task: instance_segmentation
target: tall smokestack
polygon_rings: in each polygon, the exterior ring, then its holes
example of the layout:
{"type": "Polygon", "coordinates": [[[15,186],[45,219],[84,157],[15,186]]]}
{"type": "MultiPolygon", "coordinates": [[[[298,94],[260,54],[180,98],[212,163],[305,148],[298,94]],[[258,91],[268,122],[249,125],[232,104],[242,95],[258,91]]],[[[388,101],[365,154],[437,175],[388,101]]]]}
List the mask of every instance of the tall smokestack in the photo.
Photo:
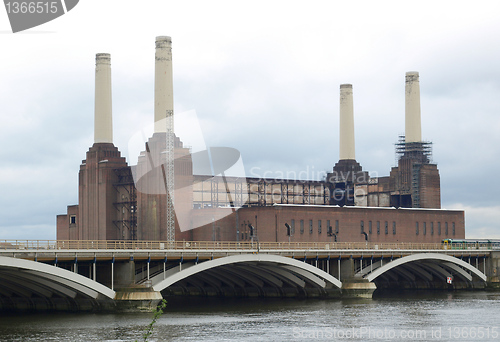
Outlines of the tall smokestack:
{"type": "Polygon", "coordinates": [[[95,85],[95,110],[94,133],[94,143],[113,143],[112,120],[112,106],[111,83],[110,53],[97,53],[96,58],[95,85]]]}
{"type": "Polygon", "coordinates": [[[405,143],[420,142],[422,141],[421,132],[421,118],[420,97],[419,76],[419,72],[406,72],[405,93],[405,143]]]}
{"type": "Polygon", "coordinates": [[[355,160],[355,150],[354,127],[353,102],[352,84],[341,84],[340,87],[340,148],[339,150],[340,160],[355,160]]]}
{"type": "MultiPolygon", "coordinates": [[[[173,112],[173,87],[172,64],[172,59],[171,38],[167,36],[160,36],[156,38],[155,67],[155,104],[154,108],[155,118],[155,133],[166,132],[167,130],[167,110],[172,116],[173,112]]],[[[173,120],[170,120],[172,127],[168,127],[173,131],[173,120]]]]}

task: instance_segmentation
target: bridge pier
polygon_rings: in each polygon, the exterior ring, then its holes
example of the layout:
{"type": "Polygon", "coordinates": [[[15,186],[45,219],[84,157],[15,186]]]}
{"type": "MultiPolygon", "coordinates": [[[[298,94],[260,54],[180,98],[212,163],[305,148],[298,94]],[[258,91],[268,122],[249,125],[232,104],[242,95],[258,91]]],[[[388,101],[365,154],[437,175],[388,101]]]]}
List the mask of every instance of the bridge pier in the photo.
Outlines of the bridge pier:
{"type": "Polygon", "coordinates": [[[342,298],[372,298],[373,292],[377,289],[376,284],[365,279],[354,276],[356,272],[356,260],[351,257],[347,259],[339,259],[337,263],[336,270],[338,275],[340,275],[340,281],[342,282],[341,295],[342,298]]]}
{"type": "Polygon", "coordinates": [[[500,252],[494,252],[492,251],[489,259],[490,261],[486,272],[487,278],[487,282],[486,284],[487,288],[492,289],[500,289],[500,252]]]}
{"type": "Polygon", "coordinates": [[[115,300],[116,308],[119,311],[150,311],[156,307],[163,298],[162,294],[158,291],[154,291],[151,287],[137,286],[132,286],[128,287],[122,288],[116,290],[115,300]]]}
{"type": "Polygon", "coordinates": [[[161,293],[153,290],[151,283],[147,281],[142,284],[136,284],[136,264],[132,257],[130,260],[115,263],[111,266],[114,267],[113,278],[113,287],[116,292],[115,299],[116,309],[119,311],[150,311],[156,307],[163,298],[161,293]]]}
{"type": "Polygon", "coordinates": [[[343,281],[342,286],[341,292],[342,294],[342,298],[372,298],[374,292],[377,288],[374,283],[362,278],[351,278],[351,279],[343,281]]]}

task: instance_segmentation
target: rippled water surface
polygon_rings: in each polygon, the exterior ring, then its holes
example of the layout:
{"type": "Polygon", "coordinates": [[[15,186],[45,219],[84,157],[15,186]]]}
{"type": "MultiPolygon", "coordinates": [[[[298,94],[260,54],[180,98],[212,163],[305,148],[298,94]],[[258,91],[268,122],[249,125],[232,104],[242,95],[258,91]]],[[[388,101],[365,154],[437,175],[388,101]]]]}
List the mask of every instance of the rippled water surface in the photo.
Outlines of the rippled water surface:
{"type": "MultiPolygon", "coordinates": [[[[408,292],[403,294],[377,296],[373,299],[345,300],[298,300],[294,299],[280,300],[243,299],[233,300],[221,300],[202,298],[185,300],[173,299],[169,301],[166,311],[160,318],[149,341],[323,341],[327,340],[362,341],[500,341],[500,292],[454,292],[422,293],[408,292]]],[[[110,342],[142,340],[142,333],[151,321],[152,313],[103,314],[69,314],[44,314],[2,315],[0,322],[0,341],[106,341],[110,342]]]]}

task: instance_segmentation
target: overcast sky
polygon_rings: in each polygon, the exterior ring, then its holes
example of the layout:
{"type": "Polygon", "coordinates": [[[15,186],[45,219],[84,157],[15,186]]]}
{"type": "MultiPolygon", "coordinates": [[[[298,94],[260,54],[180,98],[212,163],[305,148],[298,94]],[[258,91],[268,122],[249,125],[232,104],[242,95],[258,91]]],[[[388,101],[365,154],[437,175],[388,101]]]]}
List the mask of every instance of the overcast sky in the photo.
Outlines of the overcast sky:
{"type": "Polygon", "coordinates": [[[155,36],[170,35],[173,42],[175,115],[191,110],[197,114],[207,146],[227,146],[240,150],[247,176],[300,173],[312,179],[331,169],[338,159],[338,131],[339,85],[353,83],[356,144],[356,158],[366,171],[386,177],[395,163],[394,144],[404,131],[404,91],[405,71],[419,71],[420,77],[423,139],[433,142],[433,159],[440,169],[442,208],[466,209],[466,235],[470,238],[500,238],[500,184],[498,173],[500,162],[500,1],[411,1],[358,1],[162,1],[84,0],[65,15],[41,26],[12,35],[5,9],[0,11],[0,239],[55,239],[55,215],[65,213],[67,204],[78,204],[78,168],[93,140],[95,53],[111,53],[113,97],[114,143],[125,154],[133,134],[153,121],[155,36]]]}

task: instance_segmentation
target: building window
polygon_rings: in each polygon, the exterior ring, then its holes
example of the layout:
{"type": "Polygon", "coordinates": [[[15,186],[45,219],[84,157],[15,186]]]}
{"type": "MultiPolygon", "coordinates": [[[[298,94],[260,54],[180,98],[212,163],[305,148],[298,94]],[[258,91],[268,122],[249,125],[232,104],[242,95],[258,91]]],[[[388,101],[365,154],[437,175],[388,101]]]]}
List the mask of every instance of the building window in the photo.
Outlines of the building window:
{"type": "Polygon", "coordinates": [[[295,231],[295,221],[293,218],[291,221],[291,235],[294,235],[295,231]]]}
{"type": "Polygon", "coordinates": [[[380,235],[380,221],[377,221],[377,234],[380,235]]]}
{"type": "Polygon", "coordinates": [[[448,222],[445,222],[445,234],[447,237],[449,232],[448,229],[448,222]]]}
{"type": "Polygon", "coordinates": [[[389,222],[385,221],[385,233],[387,236],[388,232],[388,223],[389,222]]]}
{"type": "Polygon", "coordinates": [[[313,232],[313,220],[309,220],[309,233],[312,234],[313,232]]]}
{"type": "Polygon", "coordinates": [[[76,215],[71,215],[69,218],[69,223],[72,224],[76,224],[76,215]]]}
{"type": "Polygon", "coordinates": [[[322,230],[322,221],[320,220],[318,220],[318,234],[321,234],[322,230]]]}
{"type": "Polygon", "coordinates": [[[419,222],[416,222],[416,235],[419,235],[419,222]]]}
{"type": "Polygon", "coordinates": [[[300,220],[300,234],[303,234],[304,232],[304,220],[300,220]]]}
{"type": "Polygon", "coordinates": [[[396,233],[396,223],[394,220],[392,224],[393,235],[397,234],[396,233]]]}
{"type": "Polygon", "coordinates": [[[455,228],[455,222],[452,222],[452,235],[455,236],[455,231],[456,233],[455,228]]]}
{"type": "Polygon", "coordinates": [[[335,223],[335,233],[338,234],[339,232],[339,220],[336,220],[335,223]]]}
{"type": "Polygon", "coordinates": [[[438,234],[440,237],[441,233],[441,222],[438,222],[438,234]]]}
{"type": "Polygon", "coordinates": [[[329,231],[330,233],[329,227],[331,226],[330,221],[331,220],[327,220],[326,227],[328,232],[329,231]]]}
{"type": "Polygon", "coordinates": [[[361,233],[364,233],[364,221],[361,221],[360,224],[361,233]]]}
{"type": "Polygon", "coordinates": [[[431,222],[431,235],[434,235],[434,222],[431,222]]]}
{"type": "Polygon", "coordinates": [[[424,222],[423,225],[423,235],[426,235],[426,222],[424,222]]]}
{"type": "Polygon", "coordinates": [[[372,234],[372,221],[369,221],[369,234],[372,234]]]}

